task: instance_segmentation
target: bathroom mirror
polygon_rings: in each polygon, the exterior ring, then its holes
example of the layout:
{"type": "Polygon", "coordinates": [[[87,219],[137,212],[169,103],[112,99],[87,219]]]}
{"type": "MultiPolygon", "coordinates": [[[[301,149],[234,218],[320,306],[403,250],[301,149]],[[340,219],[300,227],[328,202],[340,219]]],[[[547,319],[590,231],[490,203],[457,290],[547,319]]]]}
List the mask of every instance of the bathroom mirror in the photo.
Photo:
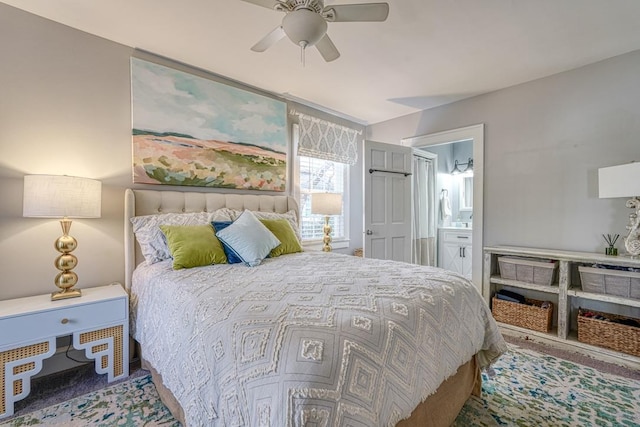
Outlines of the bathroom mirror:
{"type": "Polygon", "coordinates": [[[459,181],[459,211],[473,211],[473,176],[463,176],[459,181]]]}

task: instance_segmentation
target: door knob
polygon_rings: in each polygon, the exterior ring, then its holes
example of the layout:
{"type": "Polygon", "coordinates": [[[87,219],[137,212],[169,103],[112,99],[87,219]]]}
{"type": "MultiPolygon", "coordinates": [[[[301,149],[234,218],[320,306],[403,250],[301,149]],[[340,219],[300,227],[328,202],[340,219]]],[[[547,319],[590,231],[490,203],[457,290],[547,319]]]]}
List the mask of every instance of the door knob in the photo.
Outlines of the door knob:
{"type": "Polygon", "coordinates": [[[372,235],[373,233],[373,231],[371,230],[367,230],[366,233],[368,235],[372,235]]]}

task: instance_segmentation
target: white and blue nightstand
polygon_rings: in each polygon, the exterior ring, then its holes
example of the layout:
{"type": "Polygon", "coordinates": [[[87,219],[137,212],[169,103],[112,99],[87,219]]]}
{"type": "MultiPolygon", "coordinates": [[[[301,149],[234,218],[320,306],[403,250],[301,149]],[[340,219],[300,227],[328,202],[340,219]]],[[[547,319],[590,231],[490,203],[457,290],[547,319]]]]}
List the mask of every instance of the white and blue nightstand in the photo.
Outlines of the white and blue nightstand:
{"type": "Polygon", "coordinates": [[[0,419],[13,415],[15,402],[26,397],[30,391],[30,379],[42,369],[43,360],[53,355],[56,350],[56,337],[71,335],[74,348],[85,351],[86,357],[95,359],[95,371],[100,374],[107,374],[109,382],[129,376],[129,316],[128,295],[119,283],[106,286],[82,289],[82,297],[53,301],[50,294],[39,296],[0,301],[0,419]]]}

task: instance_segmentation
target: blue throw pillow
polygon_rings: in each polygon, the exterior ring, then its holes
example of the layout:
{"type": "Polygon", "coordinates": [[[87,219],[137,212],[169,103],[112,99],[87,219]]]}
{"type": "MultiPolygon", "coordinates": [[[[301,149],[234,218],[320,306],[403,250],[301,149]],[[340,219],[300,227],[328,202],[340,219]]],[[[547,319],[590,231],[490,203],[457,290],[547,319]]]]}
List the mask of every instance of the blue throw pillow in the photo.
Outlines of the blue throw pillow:
{"type": "Polygon", "coordinates": [[[251,267],[259,265],[266,256],[276,247],[281,243],[268,228],[257,219],[249,210],[245,210],[233,223],[222,230],[217,232],[216,235],[220,241],[227,245],[245,264],[251,267]]]}
{"type": "MultiPolygon", "coordinates": [[[[222,242],[223,248],[225,253],[227,257],[227,262],[230,264],[243,262],[235,253],[226,243],[222,242]]],[[[215,221],[211,223],[216,233],[222,230],[231,225],[234,221],[215,221]]]]}

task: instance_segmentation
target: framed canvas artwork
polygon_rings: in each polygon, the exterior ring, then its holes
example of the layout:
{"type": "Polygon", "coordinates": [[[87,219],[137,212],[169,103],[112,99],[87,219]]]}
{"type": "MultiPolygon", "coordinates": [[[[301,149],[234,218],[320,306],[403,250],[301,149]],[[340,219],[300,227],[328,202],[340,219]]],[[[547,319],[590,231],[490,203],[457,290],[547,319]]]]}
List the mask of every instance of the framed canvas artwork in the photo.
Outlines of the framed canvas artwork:
{"type": "Polygon", "coordinates": [[[132,123],[133,183],[177,185],[274,191],[285,191],[287,166],[286,104],[278,100],[136,58],[132,58],[132,123]]]}

